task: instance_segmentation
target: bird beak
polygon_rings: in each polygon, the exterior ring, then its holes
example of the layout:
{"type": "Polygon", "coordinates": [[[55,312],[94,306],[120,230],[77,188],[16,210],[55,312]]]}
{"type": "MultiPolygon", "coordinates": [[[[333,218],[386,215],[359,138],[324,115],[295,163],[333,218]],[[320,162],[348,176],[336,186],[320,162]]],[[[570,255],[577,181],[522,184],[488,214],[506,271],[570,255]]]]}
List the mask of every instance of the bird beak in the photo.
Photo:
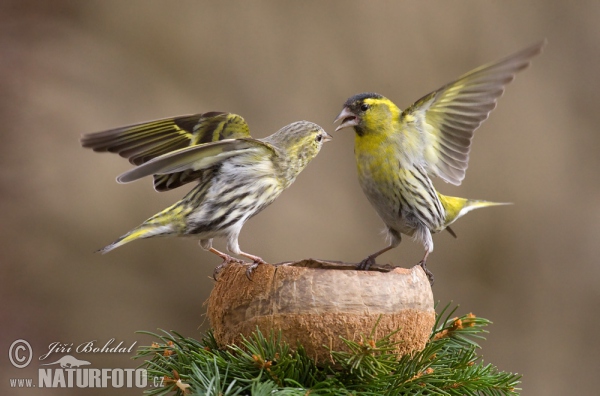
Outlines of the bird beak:
{"type": "Polygon", "coordinates": [[[325,132],[325,134],[323,138],[323,142],[325,143],[330,141],[334,138],[331,135],[325,132]]]}
{"type": "Polygon", "coordinates": [[[344,107],[344,108],[334,121],[334,123],[338,122],[338,121],[342,120],[342,122],[335,130],[336,132],[344,128],[358,125],[359,119],[348,107],[344,107]]]}

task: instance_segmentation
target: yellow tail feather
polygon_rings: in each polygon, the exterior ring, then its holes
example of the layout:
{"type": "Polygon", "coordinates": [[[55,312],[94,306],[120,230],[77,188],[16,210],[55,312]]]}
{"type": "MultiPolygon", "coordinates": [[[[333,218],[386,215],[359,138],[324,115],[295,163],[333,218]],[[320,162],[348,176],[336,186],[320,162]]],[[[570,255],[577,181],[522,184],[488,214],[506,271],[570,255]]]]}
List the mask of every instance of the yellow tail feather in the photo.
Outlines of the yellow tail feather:
{"type": "Polygon", "coordinates": [[[446,226],[450,225],[456,220],[472,210],[485,207],[504,205],[510,205],[513,203],[503,203],[480,200],[473,200],[464,198],[447,196],[438,193],[438,195],[446,212],[446,226]]]}
{"type": "Polygon", "coordinates": [[[163,226],[159,225],[150,225],[144,224],[139,227],[122,236],[114,242],[96,251],[98,253],[105,254],[125,244],[138,239],[141,239],[159,235],[169,234],[171,230],[171,227],[167,225],[163,226]]]}

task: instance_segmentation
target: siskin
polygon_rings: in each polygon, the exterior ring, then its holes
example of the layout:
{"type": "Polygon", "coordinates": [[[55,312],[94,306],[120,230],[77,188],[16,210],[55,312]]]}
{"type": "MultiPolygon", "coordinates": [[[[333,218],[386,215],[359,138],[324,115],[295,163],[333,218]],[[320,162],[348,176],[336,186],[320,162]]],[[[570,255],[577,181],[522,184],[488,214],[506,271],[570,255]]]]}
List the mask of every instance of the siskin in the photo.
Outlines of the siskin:
{"type": "Polygon", "coordinates": [[[153,216],[98,252],[106,253],[133,240],[159,236],[194,236],[200,240],[200,246],[222,258],[223,262],[214,272],[231,262],[241,262],[212,247],[213,237],[227,238],[227,249],[234,254],[249,258],[254,262],[248,269],[248,277],[257,265],[265,262],[262,258],[240,251],[238,237],[245,222],[269,205],[288,187],[331,137],[318,125],[305,121],[293,122],[264,139],[252,139],[247,123],[238,115],[220,112],[200,114],[168,118],[85,135],[81,139],[82,146],[97,151],[118,153],[137,166],[117,177],[118,183],[128,183],[152,174],[156,191],[167,191],[190,182],[197,182],[196,186],[180,201],[153,216]]]}
{"type": "Polygon", "coordinates": [[[352,126],[355,132],[355,153],[359,182],[365,194],[385,224],[390,245],[368,256],[358,265],[357,269],[368,270],[378,256],[399,245],[403,233],[424,244],[425,252],[423,259],[419,262],[433,284],[433,276],[426,266],[427,257],[433,250],[432,234],[446,229],[456,237],[449,226],[456,220],[473,209],[502,204],[491,202],[446,196],[435,190],[430,177],[437,176],[454,185],[460,185],[465,176],[473,134],[494,108],[506,85],[513,80],[516,73],[530,65],[530,59],[541,52],[544,41],[514,54],[498,62],[482,66],[460,77],[456,80],[425,96],[403,111],[387,98],[375,93],[362,93],[349,98],[335,121],[342,121],[335,131],[352,126]]]}

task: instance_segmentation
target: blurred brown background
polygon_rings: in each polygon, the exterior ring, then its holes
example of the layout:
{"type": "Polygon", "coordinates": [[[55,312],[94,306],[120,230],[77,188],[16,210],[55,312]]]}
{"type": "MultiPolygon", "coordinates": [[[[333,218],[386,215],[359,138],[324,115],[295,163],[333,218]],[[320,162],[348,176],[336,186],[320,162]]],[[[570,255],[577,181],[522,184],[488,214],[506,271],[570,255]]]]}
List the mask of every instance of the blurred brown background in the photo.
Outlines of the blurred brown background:
{"type": "MultiPolygon", "coordinates": [[[[380,92],[404,108],[424,94],[479,65],[505,56],[546,37],[549,42],[543,54],[511,84],[488,121],[477,131],[466,181],[458,188],[435,181],[442,193],[516,203],[512,206],[488,209],[469,214],[454,226],[458,240],[445,233],[434,237],[436,248],[428,264],[436,275],[435,300],[460,303],[459,314],[472,312],[495,321],[483,350],[484,358],[501,369],[521,373],[526,395],[591,394],[600,386],[597,373],[600,278],[598,239],[600,233],[599,126],[600,2],[350,1],[256,2],[144,1],[1,1],[0,5],[0,149],[1,277],[0,388],[3,394],[86,395],[107,394],[97,390],[10,390],[9,378],[37,378],[38,358],[55,341],[77,344],[91,340],[149,344],[151,338],[134,333],[138,330],[170,329],[198,338],[207,327],[204,304],[213,284],[209,277],[219,260],[187,239],[139,240],[102,257],[93,252],[181,197],[188,188],[158,195],[147,180],[125,186],[114,183],[114,177],[131,166],[118,156],[97,154],[79,147],[79,134],[172,115],[221,110],[243,115],[256,137],[262,137],[295,120],[308,119],[333,132],[332,122],[348,96],[365,91],[380,92]],[[16,370],[6,358],[10,343],[20,337],[31,342],[35,359],[28,369],[16,370]]],[[[272,262],[313,257],[357,262],[384,244],[381,222],[359,189],[355,174],[352,131],[335,132],[334,139],[280,199],[245,226],[240,239],[241,247],[272,262]]],[[[422,248],[408,239],[381,259],[409,267],[421,258],[422,248]]],[[[136,367],[127,355],[87,355],[94,367],[136,367]]],[[[120,390],[116,394],[141,394],[141,389],[120,390]]]]}

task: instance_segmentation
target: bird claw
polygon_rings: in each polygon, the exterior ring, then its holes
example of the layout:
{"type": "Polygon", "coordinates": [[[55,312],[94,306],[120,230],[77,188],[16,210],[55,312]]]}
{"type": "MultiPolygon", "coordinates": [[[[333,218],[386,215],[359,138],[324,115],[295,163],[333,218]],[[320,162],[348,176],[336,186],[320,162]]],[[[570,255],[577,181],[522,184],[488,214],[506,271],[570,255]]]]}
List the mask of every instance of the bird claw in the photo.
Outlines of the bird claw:
{"type": "Polygon", "coordinates": [[[362,270],[367,271],[371,268],[370,267],[376,264],[375,260],[376,259],[371,256],[369,256],[363,260],[358,264],[356,268],[358,270],[362,270]]]}
{"type": "Polygon", "coordinates": [[[427,276],[428,279],[431,287],[432,286],[434,285],[434,276],[432,272],[426,267],[426,262],[425,260],[421,260],[418,264],[424,271],[427,276]]]}
{"type": "Polygon", "coordinates": [[[226,268],[226,267],[231,263],[225,260],[221,263],[221,264],[214,268],[212,276],[213,280],[216,281],[218,280],[218,277],[222,270],[226,268]]]}
{"type": "Polygon", "coordinates": [[[212,276],[215,281],[217,281],[217,279],[220,273],[227,267],[231,264],[234,263],[243,264],[244,262],[245,261],[241,260],[229,256],[223,258],[223,262],[214,269],[213,272],[212,276]]]}
{"type": "Polygon", "coordinates": [[[266,264],[266,262],[261,260],[255,260],[250,264],[246,264],[247,266],[246,272],[246,276],[248,279],[248,280],[252,281],[252,275],[254,271],[259,265],[266,264]]]}

